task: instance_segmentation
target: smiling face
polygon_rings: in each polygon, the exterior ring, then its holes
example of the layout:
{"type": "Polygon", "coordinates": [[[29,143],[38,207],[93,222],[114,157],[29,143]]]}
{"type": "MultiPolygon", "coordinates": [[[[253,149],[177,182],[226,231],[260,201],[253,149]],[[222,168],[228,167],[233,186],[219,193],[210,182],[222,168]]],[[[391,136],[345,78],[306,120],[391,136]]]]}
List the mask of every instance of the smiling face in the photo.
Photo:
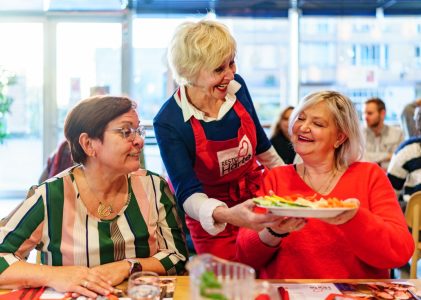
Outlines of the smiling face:
{"type": "Polygon", "coordinates": [[[234,75],[236,71],[235,59],[231,58],[226,60],[219,66],[215,70],[210,70],[202,69],[194,82],[190,88],[193,89],[196,95],[199,93],[202,97],[215,100],[224,99],[227,94],[228,90],[227,88],[229,83],[234,79],[234,75]]]}
{"type": "Polygon", "coordinates": [[[133,109],[128,112],[123,114],[115,119],[109,122],[104,133],[103,143],[98,139],[93,140],[93,146],[95,150],[97,160],[105,167],[118,173],[127,174],[137,170],[140,166],[139,157],[144,144],[144,139],[137,134],[136,135],[133,141],[131,138],[124,138],[121,132],[110,129],[121,128],[129,130],[131,128],[137,128],[140,122],[136,111],[133,109]]]}
{"type": "Polygon", "coordinates": [[[319,102],[319,103],[309,107],[302,111],[298,116],[292,127],[292,133],[291,140],[295,150],[304,160],[311,157],[319,161],[322,161],[326,159],[334,159],[335,147],[338,147],[343,140],[345,134],[339,133],[332,114],[324,102],[319,102]]]}

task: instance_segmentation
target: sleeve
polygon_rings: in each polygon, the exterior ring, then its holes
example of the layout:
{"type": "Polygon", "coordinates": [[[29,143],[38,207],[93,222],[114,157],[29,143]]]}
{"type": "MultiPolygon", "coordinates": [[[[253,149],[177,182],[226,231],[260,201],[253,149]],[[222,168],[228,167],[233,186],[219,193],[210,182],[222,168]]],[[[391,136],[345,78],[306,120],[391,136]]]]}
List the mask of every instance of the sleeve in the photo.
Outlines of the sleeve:
{"type": "Polygon", "coordinates": [[[404,167],[404,165],[406,162],[404,159],[404,155],[405,147],[398,152],[393,155],[387,171],[387,176],[392,185],[394,189],[396,194],[399,195],[405,183],[408,172],[404,167]]]}
{"type": "Polygon", "coordinates": [[[369,202],[367,207],[360,207],[355,217],[348,222],[338,226],[348,241],[352,251],[363,261],[367,264],[379,268],[391,268],[403,265],[408,261],[414,250],[414,243],[411,235],[408,229],[403,215],[391,185],[383,171],[377,166],[373,165],[367,183],[367,193],[369,202]]]}
{"type": "Polygon", "coordinates": [[[34,249],[41,239],[41,235],[44,218],[44,204],[43,197],[45,189],[45,185],[41,185],[32,196],[22,202],[7,219],[7,222],[0,229],[0,274],[8,268],[12,264],[18,261],[27,259],[30,251],[34,249]]]}
{"type": "MultiPolygon", "coordinates": [[[[154,129],[160,151],[165,167],[175,191],[176,197],[179,207],[185,211],[192,218],[199,221],[204,229],[210,234],[214,235],[224,230],[226,224],[215,223],[212,214],[214,209],[219,206],[227,206],[222,202],[214,198],[210,198],[205,194],[201,183],[197,177],[193,167],[194,163],[194,153],[188,148],[186,144],[189,138],[187,134],[182,136],[180,127],[185,124],[178,124],[176,120],[169,124],[166,122],[162,121],[163,115],[158,115],[154,121],[154,129]]],[[[191,139],[194,139],[192,134],[191,139]]]]}
{"type": "Polygon", "coordinates": [[[209,198],[206,194],[202,193],[196,193],[191,196],[184,202],[183,207],[186,213],[192,218],[200,222],[203,229],[211,235],[215,235],[223,231],[226,227],[226,223],[216,223],[212,215],[215,208],[221,206],[227,207],[226,203],[213,198],[209,198]]]}
{"type": "MultiPolygon", "coordinates": [[[[272,261],[272,259],[282,248],[282,240],[279,246],[275,247],[271,247],[263,243],[260,238],[258,232],[244,228],[240,228],[239,234],[237,238],[236,249],[236,255],[238,260],[251,266],[257,270],[262,268],[272,261]]],[[[278,171],[283,167],[270,170],[264,178],[258,194],[263,195],[268,194],[268,190],[273,190],[276,194],[277,190],[276,182],[279,182],[279,178],[285,176],[278,171]]]]}
{"type": "Polygon", "coordinates": [[[175,121],[171,125],[158,119],[154,119],[154,128],[157,141],[161,156],[174,189],[179,206],[183,208],[184,201],[194,193],[204,193],[203,188],[201,183],[198,179],[193,168],[194,164],[194,153],[190,153],[186,144],[188,137],[183,137],[181,134],[181,129],[176,126],[183,126],[175,121]]]}
{"type": "Polygon", "coordinates": [[[157,236],[159,252],[152,256],[159,260],[164,267],[168,275],[172,275],[183,274],[185,271],[185,266],[188,256],[188,250],[187,252],[185,237],[182,231],[182,225],[179,217],[177,211],[174,198],[165,180],[159,176],[153,175],[152,180],[156,182],[155,186],[159,186],[159,190],[156,191],[156,196],[158,212],[158,221],[157,236]]]}
{"type": "MultiPolygon", "coordinates": [[[[263,243],[260,238],[258,232],[245,228],[240,228],[236,244],[236,260],[246,264],[252,267],[257,270],[259,270],[272,261],[273,256],[280,250],[280,246],[275,247],[271,247],[263,243]]],[[[282,240],[281,243],[282,246],[282,240]]]]}

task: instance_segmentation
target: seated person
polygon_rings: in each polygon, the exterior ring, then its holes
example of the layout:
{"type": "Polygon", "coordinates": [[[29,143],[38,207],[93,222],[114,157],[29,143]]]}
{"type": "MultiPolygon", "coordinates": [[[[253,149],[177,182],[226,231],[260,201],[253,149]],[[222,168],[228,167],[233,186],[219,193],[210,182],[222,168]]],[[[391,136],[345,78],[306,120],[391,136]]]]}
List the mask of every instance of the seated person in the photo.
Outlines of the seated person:
{"type": "Polygon", "coordinates": [[[404,133],[406,139],[408,139],[411,137],[419,135],[419,131],[416,127],[413,117],[414,117],[415,110],[417,107],[421,107],[421,97],[413,102],[406,104],[400,116],[401,126],[404,133]]]}
{"type": "Polygon", "coordinates": [[[282,166],[272,169],[265,178],[260,193],[266,195],[273,192],[279,196],[297,194],[319,198],[336,197],[340,199],[355,198],[359,200],[359,208],[352,210],[348,210],[335,217],[320,219],[313,218],[309,219],[286,217],[276,226],[256,232],[241,228],[237,242],[237,259],[255,268],[259,273],[259,278],[333,278],[337,279],[356,278],[389,278],[389,269],[406,264],[414,250],[414,244],[395,196],[393,189],[384,172],[377,164],[368,162],[359,162],[363,152],[363,140],[356,112],[351,101],[346,97],[334,91],[323,91],[307,95],[291,116],[291,140],[295,150],[303,160],[302,164],[282,166]]]}
{"type": "Polygon", "coordinates": [[[80,101],[68,114],[64,126],[65,137],[69,143],[73,159],[77,165],[40,185],[35,191],[7,220],[0,232],[0,287],[6,288],[49,286],[60,292],[72,292],[73,298],[82,295],[91,298],[108,294],[114,286],[127,279],[131,271],[142,269],[164,275],[173,275],[183,273],[187,256],[185,242],[173,197],[165,180],[157,175],[139,168],[139,156],[144,145],[144,131],[139,121],[135,103],[126,97],[97,96],[80,101]],[[24,260],[33,248],[40,250],[42,264],[31,264],[24,260]]]}
{"type": "Polygon", "coordinates": [[[288,130],[288,124],[289,118],[294,108],[293,106],[288,106],[280,113],[279,117],[276,122],[272,125],[271,132],[270,140],[273,146],[279,155],[286,164],[290,164],[294,162],[294,157],[295,159],[296,154],[290,141],[288,130]]]}
{"type": "Polygon", "coordinates": [[[412,194],[418,191],[421,191],[421,106],[416,108],[413,118],[415,122],[415,126],[418,131],[418,135],[410,138],[401,144],[393,155],[387,171],[387,175],[399,199],[402,208],[404,212],[405,210],[407,202],[412,194]]]}
{"type": "Polygon", "coordinates": [[[365,145],[364,160],[377,163],[386,171],[391,158],[395,150],[404,139],[402,130],[399,128],[394,126],[390,126],[385,123],[386,111],[385,103],[379,98],[371,98],[364,102],[364,117],[366,126],[363,129],[363,134],[365,141],[365,145]]]}
{"type": "Polygon", "coordinates": [[[41,183],[57,174],[66,169],[74,165],[71,155],[70,148],[66,140],[61,142],[56,151],[48,158],[46,166],[41,175],[39,179],[39,183],[41,183]]]}

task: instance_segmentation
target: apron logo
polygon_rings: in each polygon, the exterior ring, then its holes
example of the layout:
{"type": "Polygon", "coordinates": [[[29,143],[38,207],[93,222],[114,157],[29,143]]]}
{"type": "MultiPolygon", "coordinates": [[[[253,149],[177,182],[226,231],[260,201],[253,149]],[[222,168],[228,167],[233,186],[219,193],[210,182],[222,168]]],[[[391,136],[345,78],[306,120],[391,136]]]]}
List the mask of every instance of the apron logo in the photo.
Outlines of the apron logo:
{"type": "Polygon", "coordinates": [[[252,149],[251,142],[245,134],[240,141],[239,146],[221,151],[217,152],[218,162],[220,170],[220,176],[223,176],[239,168],[247,163],[251,160],[252,156],[252,149]]]}
{"type": "Polygon", "coordinates": [[[249,144],[247,141],[243,140],[242,139],[240,148],[238,152],[238,157],[243,157],[247,156],[248,152],[248,148],[249,144]]]}

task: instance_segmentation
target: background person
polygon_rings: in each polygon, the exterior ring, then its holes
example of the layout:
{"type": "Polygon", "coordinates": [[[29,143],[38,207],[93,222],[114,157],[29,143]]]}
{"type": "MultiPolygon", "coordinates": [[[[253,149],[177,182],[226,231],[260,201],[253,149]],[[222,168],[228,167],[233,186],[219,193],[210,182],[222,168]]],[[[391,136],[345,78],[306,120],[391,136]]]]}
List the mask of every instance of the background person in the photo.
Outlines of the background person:
{"type": "Polygon", "coordinates": [[[244,80],[236,72],[235,58],[236,52],[236,43],[225,25],[214,21],[204,20],[197,22],[187,22],[180,25],[176,30],[168,50],[168,59],[173,74],[179,85],[178,89],[164,104],[154,119],[154,128],[161,155],[170,179],[174,187],[179,205],[186,213],[186,221],[197,253],[210,253],[226,259],[235,259],[235,243],[239,225],[257,229],[264,228],[278,218],[271,215],[256,214],[252,212],[254,205],[252,201],[244,201],[253,197],[258,188],[263,169],[257,161],[269,168],[283,164],[267,137],[259,121],[244,80]]]}
{"type": "Polygon", "coordinates": [[[415,101],[410,103],[405,106],[401,114],[401,126],[404,133],[405,139],[409,139],[411,137],[420,135],[419,134],[419,132],[414,121],[414,116],[415,110],[417,107],[421,107],[421,98],[415,101]]]}
{"type": "Polygon", "coordinates": [[[343,212],[336,217],[320,219],[309,218],[305,222],[299,218],[286,218],[276,226],[257,232],[241,229],[238,239],[238,260],[256,268],[261,278],[333,278],[337,279],[360,278],[389,278],[389,269],[405,264],[413,253],[414,245],[392,188],[385,174],[378,165],[368,162],[358,162],[363,153],[363,142],[356,111],[348,98],[334,91],[321,91],[306,96],[292,114],[290,124],[291,140],[297,153],[303,160],[303,164],[283,166],[270,170],[265,178],[261,190],[261,194],[268,194],[272,191],[279,196],[297,194],[319,198],[336,197],[340,199],[357,198],[360,204],[358,209],[343,212]]]}
{"type": "Polygon", "coordinates": [[[47,163],[39,179],[39,184],[50,178],[54,176],[64,170],[74,165],[74,163],[71,156],[71,152],[67,141],[65,140],[60,143],[57,149],[47,160],[47,163]]]}
{"type": "Polygon", "coordinates": [[[405,211],[407,202],[412,194],[418,191],[421,191],[421,105],[415,109],[413,117],[416,129],[418,130],[418,135],[408,139],[401,144],[393,155],[387,171],[387,175],[399,199],[403,211],[405,211]]]}
{"type": "Polygon", "coordinates": [[[280,113],[278,118],[272,126],[271,130],[270,141],[277,152],[282,159],[286,164],[290,164],[294,162],[294,159],[296,155],[295,151],[291,143],[288,131],[288,126],[289,118],[294,108],[293,106],[289,106],[284,109],[280,113]]]}
{"type": "Polygon", "coordinates": [[[384,121],[386,114],[386,108],[384,102],[379,98],[369,98],[364,105],[364,117],[366,125],[363,130],[365,141],[365,147],[364,160],[377,163],[385,170],[387,170],[388,165],[393,154],[396,149],[403,140],[403,134],[400,128],[390,126],[385,124],[384,121]]]}
{"type": "Polygon", "coordinates": [[[78,165],[41,184],[35,191],[8,219],[6,223],[0,230],[0,285],[5,288],[49,286],[60,292],[74,292],[73,296],[84,295],[90,298],[108,294],[113,286],[128,278],[130,271],[141,269],[171,275],[184,272],[187,253],[173,197],[164,179],[148,171],[139,169],[139,156],[144,144],[144,132],[135,109],[135,103],[126,97],[96,96],[80,101],[69,113],[64,124],[64,132],[71,149],[73,159],[78,165]],[[36,247],[41,253],[42,265],[24,262],[29,252],[36,247]]]}

